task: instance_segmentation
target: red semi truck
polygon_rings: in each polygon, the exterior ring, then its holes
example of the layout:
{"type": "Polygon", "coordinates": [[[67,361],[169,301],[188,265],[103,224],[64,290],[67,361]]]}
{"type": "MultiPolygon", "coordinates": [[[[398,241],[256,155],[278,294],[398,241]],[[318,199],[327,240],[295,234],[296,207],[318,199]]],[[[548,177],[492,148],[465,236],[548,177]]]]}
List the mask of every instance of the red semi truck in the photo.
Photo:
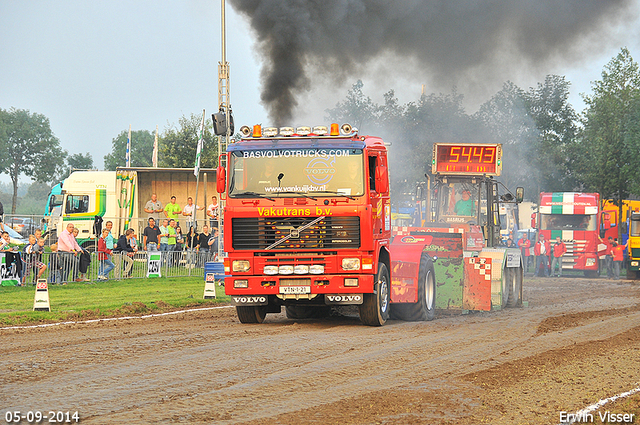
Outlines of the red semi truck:
{"type": "MultiPolygon", "coordinates": [[[[377,326],[383,325],[391,315],[404,320],[430,320],[434,318],[436,305],[436,279],[433,260],[451,261],[461,278],[449,283],[443,275],[437,286],[453,285],[461,301],[464,291],[467,302],[450,306],[462,309],[491,309],[492,275],[489,258],[467,261],[464,266],[465,276],[474,276],[473,286],[462,281],[464,251],[470,242],[481,248],[483,236],[479,226],[471,228],[464,219],[452,221],[451,228],[440,227],[403,229],[392,237],[387,148],[379,137],[360,135],[348,125],[328,127],[279,128],[243,127],[241,140],[228,146],[221,158],[217,173],[217,190],[225,200],[224,219],[225,274],[225,293],[230,296],[241,323],[262,323],[267,313],[279,313],[284,305],[288,318],[307,318],[325,315],[333,305],[357,305],[362,323],[377,326]],[[473,301],[479,292],[489,302],[481,306],[473,301]]],[[[476,218],[480,214],[476,203],[476,218]]]]}
{"type": "MultiPolygon", "coordinates": [[[[583,271],[586,276],[593,277],[597,276],[599,272],[599,252],[603,250],[599,238],[601,226],[600,199],[598,193],[560,192],[547,193],[543,191],[540,195],[539,212],[537,219],[538,234],[543,234],[552,244],[558,236],[565,243],[567,250],[563,257],[562,264],[563,270],[576,270],[583,271]]],[[[604,226],[609,228],[610,224],[604,226]]]]}

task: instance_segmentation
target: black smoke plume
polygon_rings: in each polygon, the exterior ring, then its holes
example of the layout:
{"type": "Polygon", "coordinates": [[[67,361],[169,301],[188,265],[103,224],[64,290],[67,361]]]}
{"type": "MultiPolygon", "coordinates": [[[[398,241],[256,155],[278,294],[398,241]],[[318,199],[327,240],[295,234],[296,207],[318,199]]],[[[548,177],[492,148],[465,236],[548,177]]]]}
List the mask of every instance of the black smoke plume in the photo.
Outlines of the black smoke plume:
{"type": "Polygon", "coordinates": [[[296,95],[310,87],[311,77],[317,73],[334,76],[336,81],[363,74],[366,63],[383,56],[390,58],[386,71],[392,79],[394,72],[402,73],[408,65],[423,79],[452,86],[464,79],[484,81],[504,75],[504,67],[537,67],[552,60],[579,61],[583,54],[595,53],[595,46],[585,46],[584,39],[629,16],[632,0],[311,0],[231,0],[232,7],[248,18],[257,38],[257,49],[263,57],[262,82],[262,99],[276,125],[289,122],[297,105],[296,95]]]}

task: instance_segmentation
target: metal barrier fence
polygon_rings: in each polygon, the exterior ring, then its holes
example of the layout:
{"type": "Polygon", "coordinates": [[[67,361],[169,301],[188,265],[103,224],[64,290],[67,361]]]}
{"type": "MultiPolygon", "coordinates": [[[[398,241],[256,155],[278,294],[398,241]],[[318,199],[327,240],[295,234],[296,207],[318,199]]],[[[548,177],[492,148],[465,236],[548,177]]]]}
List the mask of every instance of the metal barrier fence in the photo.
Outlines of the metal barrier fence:
{"type": "Polygon", "coordinates": [[[41,254],[29,254],[21,253],[22,261],[22,281],[26,284],[35,284],[40,273],[40,278],[46,278],[50,284],[62,284],[73,281],[96,282],[107,280],[118,280],[132,278],[147,278],[149,254],[161,254],[159,271],[162,277],[173,277],[204,276],[204,262],[213,261],[213,256],[208,252],[203,252],[183,250],[166,252],[152,251],[139,251],[130,255],[123,253],[115,253],[111,255],[108,261],[98,260],[98,252],[86,253],[80,255],[64,252],[49,252],[41,254]],[[42,270],[43,265],[47,268],[42,270]]]}

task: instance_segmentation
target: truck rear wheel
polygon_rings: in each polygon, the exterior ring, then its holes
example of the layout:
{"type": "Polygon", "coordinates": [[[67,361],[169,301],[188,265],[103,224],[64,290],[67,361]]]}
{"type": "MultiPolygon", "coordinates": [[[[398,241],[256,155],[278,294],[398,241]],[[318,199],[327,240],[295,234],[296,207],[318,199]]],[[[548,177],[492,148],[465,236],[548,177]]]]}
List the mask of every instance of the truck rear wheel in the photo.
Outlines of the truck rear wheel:
{"type": "Polygon", "coordinates": [[[236,306],[237,315],[240,322],[245,324],[252,323],[263,323],[266,316],[267,306],[236,306]]]}
{"type": "Polygon", "coordinates": [[[374,286],[375,293],[371,294],[364,294],[363,298],[363,302],[359,307],[359,313],[361,321],[366,325],[373,326],[380,326],[384,325],[389,317],[390,305],[390,279],[388,270],[386,265],[381,262],[378,267],[378,272],[376,276],[376,282],[374,286]]]}
{"type": "Polygon", "coordinates": [[[435,307],[436,287],[434,267],[432,260],[428,254],[422,254],[420,262],[418,281],[418,302],[409,304],[405,303],[391,304],[393,316],[399,319],[409,321],[429,321],[435,319],[435,307]]]}
{"type": "Polygon", "coordinates": [[[509,293],[507,303],[507,307],[515,307],[522,304],[521,303],[522,273],[522,268],[509,268],[511,269],[504,269],[507,274],[509,287],[509,293]]]}

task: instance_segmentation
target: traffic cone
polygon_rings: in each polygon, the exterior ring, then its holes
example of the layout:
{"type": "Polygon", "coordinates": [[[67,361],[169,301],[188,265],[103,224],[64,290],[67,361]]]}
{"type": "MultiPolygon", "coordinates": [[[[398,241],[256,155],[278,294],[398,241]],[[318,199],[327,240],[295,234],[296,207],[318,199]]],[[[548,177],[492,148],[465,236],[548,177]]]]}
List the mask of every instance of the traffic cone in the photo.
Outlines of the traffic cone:
{"type": "Polygon", "coordinates": [[[37,281],[34,302],[33,311],[50,311],[50,306],[48,288],[47,279],[38,279],[37,281]]]}

